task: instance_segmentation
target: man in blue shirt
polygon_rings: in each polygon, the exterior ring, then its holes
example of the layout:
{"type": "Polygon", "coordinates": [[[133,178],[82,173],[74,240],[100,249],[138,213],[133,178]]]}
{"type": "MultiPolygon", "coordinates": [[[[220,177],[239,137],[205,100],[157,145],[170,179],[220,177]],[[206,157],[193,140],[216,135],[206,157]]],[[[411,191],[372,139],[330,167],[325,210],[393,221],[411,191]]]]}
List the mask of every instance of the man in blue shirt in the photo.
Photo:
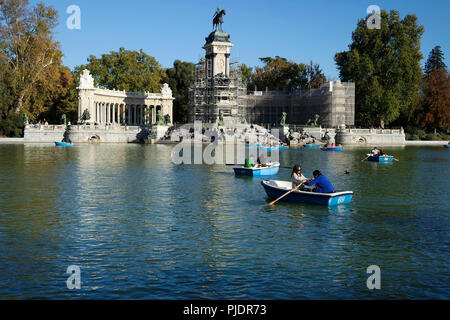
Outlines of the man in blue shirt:
{"type": "Polygon", "coordinates": [[[308,187],[309,186],[315,185],[315,189],[314,192],[323,193],[331,193],[335,191],[334,187],[331,183],[319,170],[315,170],[313,173],[314,179],[311,180],[305,183],[308,187]]]}

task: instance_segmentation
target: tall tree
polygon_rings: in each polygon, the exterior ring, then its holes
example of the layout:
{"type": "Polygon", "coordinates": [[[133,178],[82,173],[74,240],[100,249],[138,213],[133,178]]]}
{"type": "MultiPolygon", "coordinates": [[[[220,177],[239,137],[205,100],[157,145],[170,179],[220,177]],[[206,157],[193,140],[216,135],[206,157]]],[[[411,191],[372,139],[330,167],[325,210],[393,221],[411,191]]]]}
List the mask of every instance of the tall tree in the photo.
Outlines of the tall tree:
{"type": "Polygon", "coordinates": [[[28,0],[0,0],[0,41],[1,57],[7,60],[10,66],[15,94],[14,101],[15,106],[14,110],[17,115],[21,112],[25,100],[29,98],[36,83],[46,77],[46,72],[52,65],[60,62],[61,53],[59,49],[59,44],[54,40],[52,30],[57,26],[57,11],[51,7],[47,7],[42,3],[37,4],[36,6],[30,7],[28,0]]]}
{"type": "Polygon", "coordinates": [[[421,126],[429,130],[434,129],[434,130],[441,129],[449,131],[450,127],[450,78],[444,62],[444,56],[439,46],[435,46],[430,53],[425,66],[425,73],[422,92],[423,96],[421,105],[422,117],[421,126]]]}
{"type": "Polygon", "coordinates": [[[91,73],[94,79],[96,85],[106,88],[137,92],[158,92],[162,86],[162,80],[165,75],[165,71],[154,57],[150,56],[141,50],[139,51],[129,51],[121,47],[117,53],[113,51],[108,54],[104,54],[99,58],[92,55],[88,58],[88,64],[75,67],[74,71],[78,79],[83,69],[88,69],[91,73]]]}
{"type": "Polygon", "coordinates": [[[165,81],[168,83],[172,90],[174,98],[173,110],[174,122],[181,123],[187,122],[188,118],[188,111],[189,87],[194,83],[194,78],[195,64],[188,62],[181,62],[179,59],[173,62],[173,67],[166,70],[167,77],[166,75],[165,81]]]}
{"type": "Polygon", "coordinates": [[[442,67],[431,72],[426,78],[424,85],[424,104],[423,102],[424,116],[422,125],[429,129],[442,129],[446,131],[450,130],[450,78],[447,70],[442,67]]]}
{"type": "Polygon", "coordinates": [[[407,120],[411,118],[418,99],[418,91],[422,76],[422,70],[419,63],[422,58],[420,50],[420,40],[425,28],[418,24],[416,15],[408,15],[401,19],[398,12],[393,10],[388,13],[382,9],[381,16],[381,29],[368,29],[364,18],[358,21],[356,30],[352,33],[352,42],[349,46],[349,51],[337,53],[334,58],[339,70],[341,80],[355,82],[356,89],[355,108],[357,124],[366,126],[390,124],[401,116],[407,120]]]}
{"type": "Polygon", "coordinates": [[[9,112],[14,102],[14,94],[12,84],[12,74],[10,69],[10,65],[5,61],[1,62],[0,60],[0,119],[4,118],[9,112]]]}
{"type": "Polygon", "coordinates": [[[428,58],[426,62],[424,71],[426,75],[428,75],[432,72],[437,69],[446,69],[446,65],[444,62],[444,56],[440,46],[435,46],[431,51],[428,58]]]}

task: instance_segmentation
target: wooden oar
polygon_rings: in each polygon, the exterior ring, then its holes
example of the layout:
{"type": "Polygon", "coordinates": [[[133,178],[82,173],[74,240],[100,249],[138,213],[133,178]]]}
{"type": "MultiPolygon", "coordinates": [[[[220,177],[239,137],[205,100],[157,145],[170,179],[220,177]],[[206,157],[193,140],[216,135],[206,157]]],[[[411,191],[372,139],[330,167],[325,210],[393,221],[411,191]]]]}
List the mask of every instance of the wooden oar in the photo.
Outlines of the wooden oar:
{"type": "Polygon", "coordinates": [[[400,161],[398,159],[394,158],[392,158],[396,161],[400,161]]]}
{"type": "Polygon", "coordinates": [[[270,205],[274,205],[275,203],[289,194],[299,189],[303,184],[303,182],[300,184],[295,188],[289,191],[277,199],[270,203],[270,205]]]}
{"type": "Polygon", "coordinates": [[[370,156],[369,156],[364,159],[360,161],[363,162],[367,160],[370,156]]]}

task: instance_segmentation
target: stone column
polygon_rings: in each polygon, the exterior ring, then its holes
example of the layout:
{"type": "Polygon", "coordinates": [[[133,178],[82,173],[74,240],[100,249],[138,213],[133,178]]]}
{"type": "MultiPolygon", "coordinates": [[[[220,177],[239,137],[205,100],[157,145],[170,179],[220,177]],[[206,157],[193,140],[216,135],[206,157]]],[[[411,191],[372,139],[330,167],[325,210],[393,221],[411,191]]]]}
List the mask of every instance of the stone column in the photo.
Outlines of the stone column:
{"type": "Polygon", "coordinates": [[[124,104],[122,104],[122,120],[123,118],[122,122],[124,123],[126,119],[126,115],[125,110],[126,105],[124,104]]]}
{"type": "Polygon", "coordinates": [[[229,60],[230,54],[225,54],[225,75],[228,76],[229,76],[229,60]]]}
{"type": "Polygon", "coordinates": [[[145,105],[145,124],[148,125],[149,123],[149,106],[147,105],[145,105]]]}
{"type": "Polygon", "coordinates": [[[152,124],[156,123],[156,107],[154,104],[152,107],[152,124]]]}
{"type": "Polygon", "coordinates": [[[137,123],[137,118],[136,120],[137,114],[137,105],[134,105],[134,113],[133,124],[136,125],[137,123]]]}
{"type": "Polygon", "coordinates": [[[116,105],[114,103],[112,104],[111,105],[111,121],[109,121],[113,124],[115,124],[116,120],[115,122],[116,118],[114,114],[116,110],[114,109],[116,109],[116,105]]]}

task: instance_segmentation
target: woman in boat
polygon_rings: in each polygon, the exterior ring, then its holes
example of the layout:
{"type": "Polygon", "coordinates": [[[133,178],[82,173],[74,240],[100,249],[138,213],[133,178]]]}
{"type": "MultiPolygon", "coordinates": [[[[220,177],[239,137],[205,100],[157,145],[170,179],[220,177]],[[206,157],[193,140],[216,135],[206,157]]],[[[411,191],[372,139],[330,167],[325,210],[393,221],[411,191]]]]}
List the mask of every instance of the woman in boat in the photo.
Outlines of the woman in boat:
{"type": "MultiPolygon", "coordinates": [[[[302,175],[302,169],[300,165],[296,164],[293,168],[291,175],[292,188],[296,188],[299,184],[306,182],[308,179],[302,175]]],[[[302,188],[301,186],[300,188],[302,188]]]]}
{"type": "Polygon", "coordinates": [[[335,190],[333,186],[326,176],[323,175],[319,170],[315,170],[313,173],[314,178],[309,180],[304,185],[312,187],[310,186],[316,187],[312,190],[315,192],[322,193],[331,193],[335,192],[335,190]]]}

